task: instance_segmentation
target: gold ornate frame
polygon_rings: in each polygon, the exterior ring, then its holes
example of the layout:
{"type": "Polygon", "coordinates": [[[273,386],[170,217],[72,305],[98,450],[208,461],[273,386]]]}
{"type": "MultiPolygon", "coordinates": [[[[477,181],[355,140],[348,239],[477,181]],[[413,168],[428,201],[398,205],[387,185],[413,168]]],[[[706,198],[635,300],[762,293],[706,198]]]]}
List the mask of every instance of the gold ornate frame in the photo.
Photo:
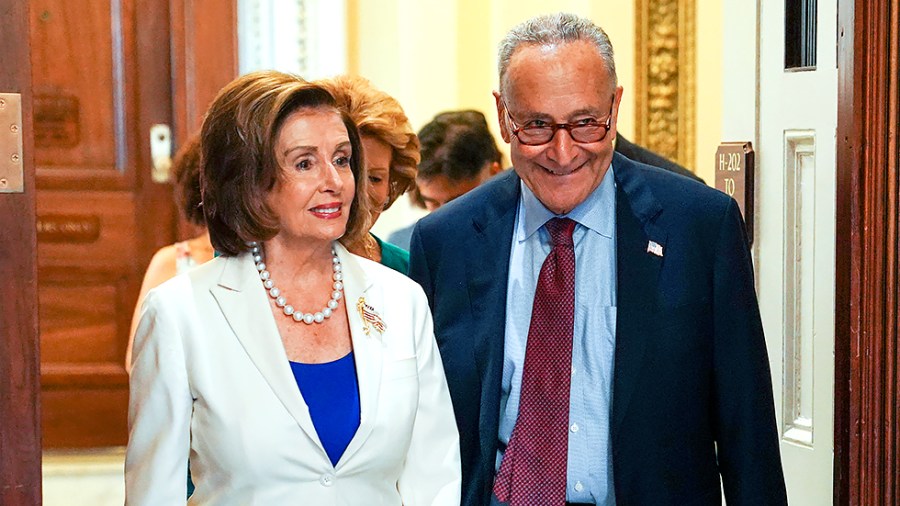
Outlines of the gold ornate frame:
{"type": "Polygon", "coordinates": [[[695,166],[696,65],[695,0],[636,0],[636,142],[691,169],[695,166]]]}

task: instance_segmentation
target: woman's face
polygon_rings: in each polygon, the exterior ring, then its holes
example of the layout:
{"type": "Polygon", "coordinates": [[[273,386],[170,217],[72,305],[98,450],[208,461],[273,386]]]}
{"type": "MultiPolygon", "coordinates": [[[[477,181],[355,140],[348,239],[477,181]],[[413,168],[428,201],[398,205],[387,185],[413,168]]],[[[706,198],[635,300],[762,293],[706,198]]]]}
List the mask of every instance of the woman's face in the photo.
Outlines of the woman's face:
{"type": "Polygon", "coordinates": [[[372,136],[362,135],[362,142],[365,152],[365,159],[370,185],[369,194],[372,204],[372,224],[377,220],[389,199],[390,191],[390,168],[392,156],[392,150],[390,145],[372,136]]]}
{"type": "Polygon", "coordinates": [[[281,172],[267,200],[270,207],[280,218],[280,230],[276,238],[290,242],[294,240],[330,242],[341,237],[345,232],[355,189],[354,178],[349,161],[354,156],[347,131],[338,112],[328,108],[304,108],[290,113],[278,131],[275,146],[275,157],[281,172]]]}

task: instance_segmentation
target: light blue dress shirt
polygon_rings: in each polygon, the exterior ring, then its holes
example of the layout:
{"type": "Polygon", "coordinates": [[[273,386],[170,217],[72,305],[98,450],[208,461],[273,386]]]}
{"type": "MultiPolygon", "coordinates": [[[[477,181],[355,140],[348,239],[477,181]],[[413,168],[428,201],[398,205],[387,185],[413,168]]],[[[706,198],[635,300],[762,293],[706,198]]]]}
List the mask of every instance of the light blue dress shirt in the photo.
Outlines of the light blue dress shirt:
{"type": "MultiPolygon", "coordinates": [[[[573,235],[576,263],[574,330],[568,440],[567,501],[615,505],[610,434],[616,315],[616,281],[615,182],[611,165],[601,183],[587,199],[565,216],[578,222],[573,235]]],[[[535,291],[541,267],[551,248],[549,235],[542,225],[556,215],[546,209],[523,182],[521,190],[511,250],[506,309],[505,346],[500,407],[501,413],[498,436],[500,443],[496,464],[498,469],[518,415],[524,359],[535,291]]]]}

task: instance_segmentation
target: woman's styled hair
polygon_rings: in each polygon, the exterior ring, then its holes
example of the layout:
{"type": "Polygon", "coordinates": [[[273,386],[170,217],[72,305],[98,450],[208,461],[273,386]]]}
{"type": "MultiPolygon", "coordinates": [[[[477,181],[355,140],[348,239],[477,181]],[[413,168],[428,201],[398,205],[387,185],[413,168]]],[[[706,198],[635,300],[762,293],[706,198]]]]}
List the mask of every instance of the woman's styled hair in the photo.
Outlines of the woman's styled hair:
{"type": "Polygon", "coordinates": [[[338,109],[333,97],[323,88],[294,75],[273,71],[258,71],[238,77],[221,90],[209,108],[201,129],[201,157],[200,184],[203,210],[213,247],[222,255],[237,255],[246,250],[247,241],[266,241],[277,235],[280,229],[278,210],[268,208],[267,197],[282,174],[275,153],[275,145],[282,124],[291,113],[303,109],[327,109],[341,115],[350,140],[352,151],[350,165],[355,181],[355,194],[351,205],[346,232],[340,241],[350,244],[368,231],[370,218],[367,180],[358,131],[353,121],[338,109]]]}
{"type": "Polygon", "coordinates": [[[370,136],[391,146],[390,183],[389,197],[383,209],[387,209],[402,194],[414,187],[418,163],[420,159],[418,138],[412,128],[406,115],[398,101],[389,95],[377,89],[367,80],[361,77],[344,75],[316,82],[333,95],[338,107],[346,112],[359,129],[361,136],[370,136]]]}

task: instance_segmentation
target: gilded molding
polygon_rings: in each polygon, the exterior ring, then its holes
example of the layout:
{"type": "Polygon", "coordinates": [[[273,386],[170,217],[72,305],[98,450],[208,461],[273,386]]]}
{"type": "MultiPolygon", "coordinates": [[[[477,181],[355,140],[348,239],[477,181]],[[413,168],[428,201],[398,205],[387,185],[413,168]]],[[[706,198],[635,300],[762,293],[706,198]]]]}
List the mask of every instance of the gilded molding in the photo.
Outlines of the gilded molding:
{"type": "Polygon", "coordinates": [[[696,111],[695,60],[696,48],[695,25],[695,0],[636,0],[636,142],[689,168],[695,167],[696,111]]]}

